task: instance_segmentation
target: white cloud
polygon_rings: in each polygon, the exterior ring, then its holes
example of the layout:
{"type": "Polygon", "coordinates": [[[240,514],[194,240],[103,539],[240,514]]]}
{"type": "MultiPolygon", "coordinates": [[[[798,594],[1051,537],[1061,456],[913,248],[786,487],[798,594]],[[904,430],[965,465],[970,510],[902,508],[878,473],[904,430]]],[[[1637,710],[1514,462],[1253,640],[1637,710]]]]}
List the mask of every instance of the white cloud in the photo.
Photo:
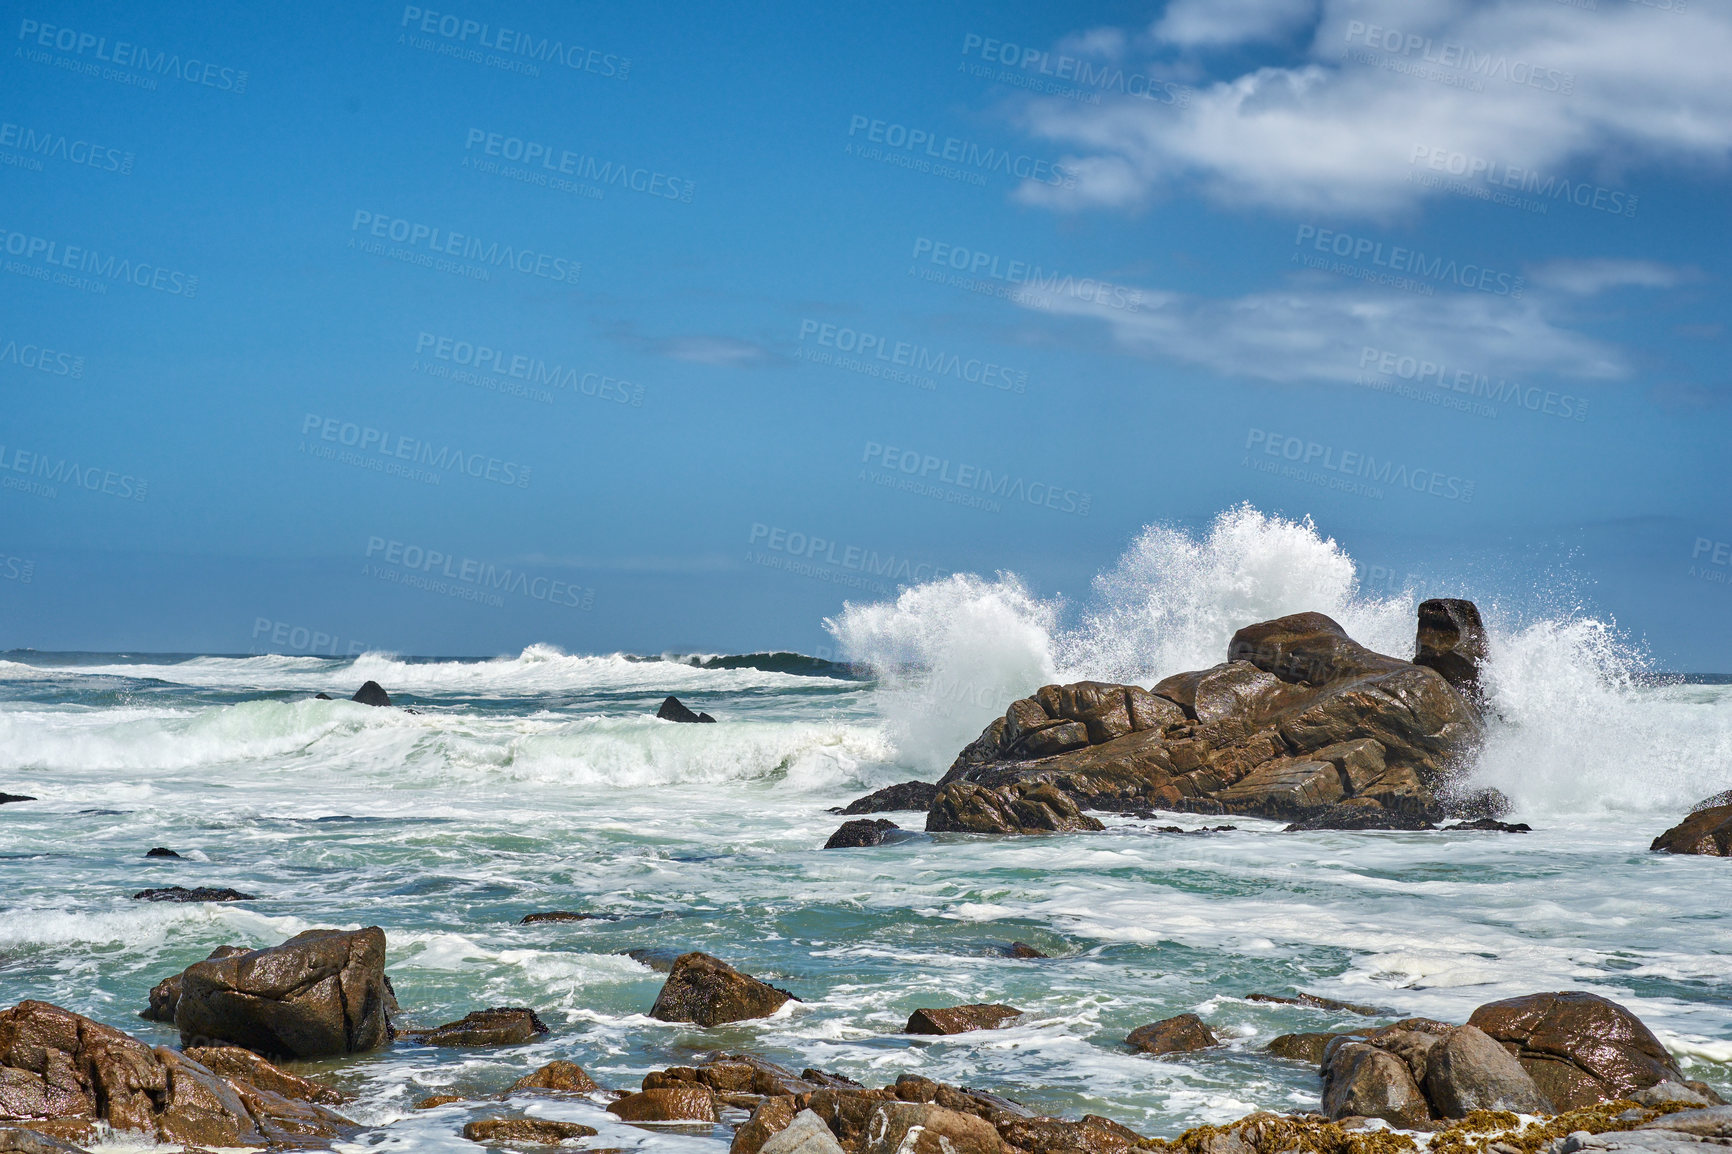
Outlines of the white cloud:
{"type": "Polygon", "coordinates": [[[1621,1],[1601,3],[1598,11],[1528,0],[1413,5],[1391,0],[1327,0],[1306,59],[1200,85],[1186,107],[1125,98],[1094,105],[1032,97],[1021,107],[1030,134],[1069,148],[1080,176],[1074,189],[1028,184],[1017,194],[1026,202],[1062,209],[1135,205],[1164,190],[1196,188],[1220,203],[1303,211],[1333,211],[1389,217],[1438,192],[1412,179],[1424,174],[1413,162],[1416,148],[1435,148],[1549,174],[1579,177],[1584,162],[1644,165],[1654,161],[1722,165],[1732,154],[1732,85],[1725,83],[1726,60],[1732,60],[1732,8],[1694,5],[1684,14],[1621,1]],[[1351,49],[1369,63],[1343,57],[1351,49]]]}
{"type": "Polygon", "coordinates": [[[1536,284],[1581,296],[1595,295],[1608,289],[1622,287],[1668,288],[1693,278],[1694,271],[1652,261],[1615,259],[1567,259],[1548,262],[1529,269],[1528,279],[1536,284]]]}
{"type": "Polygon", "coordinates": [[[1301,27],[1314,18],[1317,9],[1316,0],[1173,0],[1152,27],[1151,34],[1157,41],[1187,47],[1218,47],[1276,39],[1301,27]]]}

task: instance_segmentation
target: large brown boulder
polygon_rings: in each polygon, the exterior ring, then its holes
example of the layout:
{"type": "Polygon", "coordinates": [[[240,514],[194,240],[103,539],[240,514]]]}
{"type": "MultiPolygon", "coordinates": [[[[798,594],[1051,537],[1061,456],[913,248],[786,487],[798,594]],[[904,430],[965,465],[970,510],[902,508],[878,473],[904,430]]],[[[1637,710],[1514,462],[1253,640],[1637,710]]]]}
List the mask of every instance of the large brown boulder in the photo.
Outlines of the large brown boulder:
{"type": "Polygon", "coordinates": [[[916,1009],[906,1023],[904,1032],[910,1034],[933,1035],[951,1035],[979,1030],[1002,1028],[1023,1014],[1021,1010],[1005,1004],[968,1004],[949,1007],[916,1009]]]}
{"type": "Polygon", "coordinates": [[[606,1108],[623,1120],[630,1122],[652,1122],[685,1121],[718,1122],[720,1117],[714,1093],[702,1085],[685,1084],[637,1092],[616,1100],[606,1108]]]}
{"type": "Polygon", "coordinates": [[[576,1123],[529,1117],[506,1117],[474,1120],[466,1124],[462,1133],[465,1138],[476,1143],[493,1141],[517,1144],[556,1146],[572,1140],[595,1136],[598,1132],[595,1128],[576,1123]]]}
{"type": "Polygon", "coordinates": [[[237,1078],[224,1078],[185,1054],[148,1045],[120,1031],[46,1003],[27,1000],[0,1014],[0,1121],[15,1122],[57,1138],[83,1140],[101,1123],[164,1143],[217,1147],[317,1144],[355,1132],[354,1124],[319,1105],[293,1099],[237,1078]]]}
{"type": "Polygon", "coordinates": [[[1488,655],[1488,638],[1477,606],[1469,599],[1426,599],[1418,608],[1415,664],[1434,669],[1459,691],[1475,702],[1480,698],[1479,667],[1488,655]]]}
{"type": "Polygon", "coordinates": [[[1438,1118],[1461,1118],[1476,1110],[1508,1111],[1531,1114],[1552,1113],[1551,1104],[1528,1073],[1508,1051],[1477,1027],[1469,1025],[1452,1030],[1427,1052],[1423,1088],[1438,1118]]]}
{"type": "Polygon", "coordinates": [[[1303,820],[1352,800],[1357,824],[1421,826],[1444,815],[1443,793],[1476,752],[1483,732],[1475,704],[1435,669],[1377,653],[1357,643],[1325,614],[1302,613],[1246,627],[1235,634],[1221,666],[1169,676],[1151,690],[1094,682],[1047,686],[1012,704],[960,753],[940,784],[926,827],[932,831],[1022,833],[1091,828],[1053,803],[1052,794],[1069,797],[1080,810],[1161,808],[1303,820]],[[1391,815],[1387,823],[1366,812],[1373,808],[1391,815]]]}
{"type": "Polygon", "coordinates": [[[1633,1013],[1606,998],[1583,992],[1561,992],[1527,995],[1486,1004],[1476,1009],[1468,1022],[1500,1043],[1515,1056],[1557,1111],[1566,1111],[1624,1097],[1666,1080],[1685,1082],[1685,1077],[1663,1045],[1633,1013]]]}
{"type": "Polygon", "coordinates": [[[1425,1126],[1431,1118],[1429,1106],[1413,1076],[1408,1063],[1394,1053],[1362,1042],[1343,1040],[1332,1043],[1326,1050],[1323,1067],[1323,1111],[1331,1120],[1357,1116],[1380,1118],[1398,1127],[1411,1129],[1425,1126]]]}
{"type": "Polygon", "coordinates": [[[1732,803],[1698,810],[1692,813],[1682,822],[1656,837],[1650,847],[1649,851],[1712,856],[1732,856],[1732,803]]]}
{"type": "Polygon", "coordinates": [[[388,1013],[393,1000],[384,974],[385,934],[376,926],[357,931],[308,930],[274,947],[199,962],[184,970],[174,1019],[185,1046],[228,1042],[270,1056],[315,1057],[367,1051],[387,1044],[394,1034],[388,1013]]]}
{"type": "Polygon", "coordinates": [[[1218,1045],[1218,1040],[1211,1030],[1197,1015],[1188,1013],[1135,1028],[1127,1037],[1127,1044],[1142,1052],[1155,1054],[1190,1052],[1218,1045]]]}
{"type": "Polygon", "coordinates": [[[590,1075],[577,1064],[569,1061],[555,1060],[520,1078],[507,1090],[507,1094],[547,1092],[583,1094],[591,1093],[601,1089],[590,1075]]]}
{"type": "Polygon", "coordinates": [[[690,1022],[706,1028],[730,1022],[766,1017],[780,1009],[794,995],[740,972],[721,960],[701,952],[690,952],[677,958],[650,1012],[650,1017],[669,1022],[690,1022]]]}

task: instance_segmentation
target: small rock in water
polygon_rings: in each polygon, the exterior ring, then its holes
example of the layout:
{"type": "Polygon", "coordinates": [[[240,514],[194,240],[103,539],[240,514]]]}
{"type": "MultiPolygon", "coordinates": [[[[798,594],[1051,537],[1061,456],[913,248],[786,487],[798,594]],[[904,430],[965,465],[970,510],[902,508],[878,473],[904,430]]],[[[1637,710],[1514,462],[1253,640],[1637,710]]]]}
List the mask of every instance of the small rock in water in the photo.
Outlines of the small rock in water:
{"type": "Polygon", "coordinates": [[[500,1007],[471,1012],[460,1020],[442,1025],[427,1031],[404,1031],[405,1035],[429,1045],[452,1047],[472,1047],[522,1044],[549,1033],[549,1029],[532,1009],[519,1007],[500,1007]]]}
{"type": "Polygon", "coordinates": [[[1310,1008],[1334,1011],[1344,1011],[1367,1016],[1379,1016],[1387,1013],[1378,1007],[1335,1000],[1305,993],[1294,996],[1273,995],[1261,993],[1253,993],[1245,996],[1247,1001],[1300,1006],[1310,1008]]]}
{"type": "Polygon", "coordinates": [[[884,787],[843,807],[831,810],[846,815],[854,815],[892,811],[925,811],[929,809],[938,792],[936,784],[915,780],[884,787]]]}
{"type": "Polygon", "coordinates": [[[1188,1013],[1139,1027],[1130,1033],[1126,1040],[1129,1045],[1144,1053],[1157,1054],[1195,1051],[1217,1045],[1219,1041],[1209,1028],[1197,1015],[1188,1013]]]}
{"type": "Polygon", "coordinates": [[[319,700],[334,700],[328,693],[321,692],[314,695],[314,699],[319,700]]]}
{"type": "Polygon", "coordinates": [[[968,1004],[950,1007],[916,1009],[908,1020],[904,1032],[909,1034],[932,1035],[951,1035],[979,1030],[1002,1028],[1023,1013],[1019,1008],[1003,1004],[968,1004]]]}
{"type": "Polygon", "coordinates": [[[1441,827],[1443,831],[1478,831],[1516,833],[1531,833],[1531,827],[1525,823],[1507,823],[1491,818],[1481,818],[1473,821],[1459,822],[1441,827]]]}
{"type": "Polygon", "coordinates": [[[529,914],[520,919],[519,924],[526,925],[582,921],[587,920],[608,920],[604,915],[582,912],[556,910],[529,914]]]}
{"type": "Polygon", "coordinates": [[[184,903],[250,901],[258,899],[254,896],[229,888],[219,888],[203,887],[189,888],[178,886],[148,889],[132,894],[133,899],[156,902],[177,902],[184,903]]]}
{"type": "Polygon", "coordinates": [[[691,1022],[707,1028],[730,1022],[771,1016],[790,1000],[796,1000],[793,995],[743,973],[712,955],[694,951],[678,957],[650,1012],[651,1017],[668,1022],[691,1022]]]}
{"type": "Polygon", "coordinates": [[[145,855],[148,858],[169,858],[178,859],[182,857],[179,853],[171,849],[163,847],[155,847],[148,850],[145,855]]]}
{"type": "Polygon", "coordinates": [[[675,697],[670,695],[663,702],[655,715],[659,719],[683,723],[714,723],[716,719],[705,713],[694,713],[675,697]]]}
{"type": "Polygon", "coordinates": [[[696,1083],[648,1090],[628,1095],[609,1105],[607,1110],[628,1122],[651,1122],[684,1121],[718,1122],[720,1118],[714,1094],[706,1087],[696,1083]]]}
{"type": "Polygon", "coordinates": [[[598,1130],[581,1124],[538,1118],[516,1117],[483,1119],[466,1124],[462,1133],[466,1139],[476,1142],[494,1141],[549,1146],[559,1145],[567,1141],[596,1135],[598,1130]]]}
{"type": "Polygon", "coordinates": [[[862,819],[847,821],[833,833],[825,845],[825,849],[870,847],[884,844],[886,832],[899,829],[896,824],[886,819],[862,819]]]}
{"type": "Polygon", "coordinates": [[[1017,941],[1012,943],[1005,952],[1009,957],[1019,959],[1047,959],[1052,956],[1034,946],[1022,941],[1017,941]]]}
{"type": "Polygon", "coordinates": [[[414,1108],[418,1110],[431,1109],[450,1104],[460,1102],[464,1100],[461,1096],[449,1094],[431,1095],[416,1103],[414,1108]]]}
{"type": "Polygon", "coordinates": [[[591,1093],[601,1088],[577,1063],[561,1060],[552,1062],[521,1078],[510,1087],[506,1094],[537,1091],[548,1092],[591,1093]]]}
{"type": "Polygon", "coordinates": [[[1732,856],[1732,803],[1693,811],[1685,820],[1655,838],[1651,844],[1649,851],[1708,856],[1732,856]]]}
{"type": "Polygon", "coordinates": [[[11,793],[0,792],[0,804],[14,803],[36,801],[36,798],[31,796],[10,794],[11,793]]]}
{"type": "Polygon", "coordinates": [[[351,700],[366,705],[380,707],[391,706],[391,700],[385,690],[375,681],[369,680],[352,696],[351,700]]]}

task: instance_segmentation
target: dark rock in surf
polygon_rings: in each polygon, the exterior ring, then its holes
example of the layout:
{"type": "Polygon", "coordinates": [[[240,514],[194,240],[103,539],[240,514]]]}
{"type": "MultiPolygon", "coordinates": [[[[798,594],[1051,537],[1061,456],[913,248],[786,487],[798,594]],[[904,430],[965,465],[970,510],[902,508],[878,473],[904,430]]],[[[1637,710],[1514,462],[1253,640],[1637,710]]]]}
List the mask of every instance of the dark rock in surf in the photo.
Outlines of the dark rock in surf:
{"type": "Polygon", "coordinates": [[[254,896],[230,888],[190,887],[177,886],[147,889],[131,895],[134,900],[187,903],[248,901],[259,900],[254,896]]]}
{"type": "Polygon", "coordinates": [[[391,700],[386,692],[376,681],[368,680],[351,698],[351,700],[365,705],[380,707],[391,706],[391,700]]]}
{"type": "Polygon", "coordinates": [[[1320,1067],[1327,1047],[1336,1037],[1353,1036],[1352,1032],[1301,1032],[1277,1036],[1271,1040],[1266,1049],[1271,1054],[1286,1059],[1304,1062],[1316,1067],[1320,1067]]]}
{"type": "Polygon", "coordinates": [[[595,1136],[598,1132],[595,1128],[577,1123],[530,1117],[497,1117],[466,1122],[462,1132],[464,1138],[475,1143],[490,1142],[543,1146],[559,1146],[568,1141],[595,1136]]]}
{"type": "Polygon", "coordinates": [[[428,1045],[447,1047],[484,1047],[523,1044],[549,1033],[549,1029],[533,1010],[520,1007],[499,1007],[472,1012],[459,1020],[424,1031],[405,1031],[403,1035],[428,1045]]]}
{"type": "MultiPolygon", "coordinates": [[[[1437,670],[1367,650],[1323,614],[1302,613],[1246,627],[1234,635],[1223,665],[1171,676],[1150,689],[1096,682],[1046,686],[1011,705],[962,751],[942,779],[929,815],[928,830],[1010,834],[1096,827],[1064,820],[1053,804],[1022,818],[1018,812],[1037,790],[1070,798],[1076,809],[1242,814],[1302,822],[1348,800],[1361,812],[1387,811],[1387,824],[1424,826],[1445,815],[1446,795],[1480,745],[1482,730],[1476,706],[1437,670]]],[[[1367,828],[1383,827],[1384,819],[1361,818],[1367,828]]]]}
{"type": "Polygon", "coordinates": [[[1441,827],[1443,831],[1476,831],[1514,833],[1519,834],[1532,832],[1532,827],[1524,823],[1507,823],[1491,818],[1480,818],[1473,821],[1459,822],[1441,827]]]}
{"type": "Polygon", "coordinates": [[[1346,1012],[1367,1016],[1382,1016],[1388,1012],[1375,1006],[1337,1000],[1301,992],[1296,995],[1276,995],[1261,993],[1246,994],[1247,1001],[1296,1006],[1335,1012],[1346,1012]]]}
{"type": "Polygon", "coordinates": [[[328,693],[321,692],[314,695],[314,700],[334,700],[328,693]]]}
{"type": "Polygon", "coordinates": [[[663,701],[656,714],[657,719],[683,723],[714,723],[715,719],[706,713],[694,713],[675,697],[670,695],[663,701]]]}
{"type": "Polygon", "coordinates": [[[325,929],[307,930],[274,947],[199,962],[184,970],[174,1021],[186,1045],[197,1039],[226,1042],[269,1056],[319,1057],[368,1051],[386,1045],[395,1033],[389,1016],[396,1002],[384,973],[386,937],[379,927],[349,932],[325,929]]]}
{"type": "Polygon", "coordinates": [[[148,850],[144,856],[151,858],[182,859],[182,855],[171,849],[164,847],[155,847],[148,850]]]}
{"type": "Polygon", "coordinates": [[[900,811],[927,811],[938,793],[938,786],[932,783],[915,780],[887,786],[855,800],[844,807],[833,808],[832,812],[850,815],[900,811]]]}
{"type": "Polygon", "coordinates": [[[608,916],[592,913],[557,910],[532,913],[524,916],[517,924],[530,925],[548,923],[561,923],[594,920],[612,920],[608,916]]]}
{"type": "Polygon", "coordinates": [[[1471,600],[1444,598],[1425,600],[1418,608],[1418,624],[1414,664],[1434,669],[1463,695],[1476,702],[1482,698],[1478,670],[1488,654],[1486,631],[1477,607],[1471,600]]]}
{"type": "Polygon", "coordinates": [[[908,1034],[933,1035],[951,1035],[968,1032],[1003,1028],[1022,1015],[1023,1011],[1015,1007],[1003,1004],[967,1004],[949,1007],[916,1009],[906,1023],[904,1032],[908,1034]]]}
{"type": "Polygon", "coordinates": [[[844,823],[830,837],[824,847],[826,849],[870,847],[884,844],[888,832],[900,829],[897,825],[887,819],[856,819],[844,823]]]}
{"type": "Polygon", "coordinates": [[[1439,797],[1442,817],[1473,820],[1485,818],[1499,819],[1507,815],[1513,808],[1511,800],[1499,790],[1489,787],[1477,789],[1461,790],[1446,788],[1439,797]]]}
{"type": "Polygon", "coordinates": [[[704,1027],[711,1027],[729,1022],[768,1017],[790,1000],[798,1000],[791,994],[743,973],[712,955],[694,951],[680,956],[675,962],[650,1012],[650,1016],[665,1022],[691,1022],[704,1027]]]}
{"type": "Polygon", "coordinates": [[[1568,1111],[1624,1097],[1664,1081],[1685,1082],[1685,1077],[1670,1054],[1648,1028],[1629,1010],[1607,999],[1583,991],[1535,994],[1492,1002],[1475,1009],[1468,1023],[1484,1031],[1514,1055],[1557,1111],[1568,1111]]]}
{"type": "MultiPolygon", "coordinates": [[[[175,974],[160,981],[149,991],[147,1008],[139,1013],[142,1018],[170,1023],[174,1021],[181,988],[181,974],[175,974]]],[[[206,960],[215,959],[249,953],[247,947],[219,946],[208,955],[206,960]]]]}
{"type": "Polygon", "coordinates": [[[1035,834],[1104,830],[1101,821],[1083,813],[1075,799],[1048,781],[1010,781],[995,788],[960,779],[942,787],[929,812],[925,828],[929,832],[952,832],[1005,834],[1035,834]]]}
{"type": "Polygon", "coordinates": [[[2,792],[0,792],[0,804],[29,802],[38,800],[37,798],[25,795],[18,795],[2,792]]]}
{"type": "Polygon", "coordinates": [[[1197,1015],[1188,1013],[1145,1025],[1132,1030],[1125,1040],[1129,1046],[1143,1053],[1156,1054],[1191,1052],[1215,1046],[1219,1040],[1197,1015]]]}
{"type": "Polygon", "coordinates": [[[1017,959],[1031,960],[1050,959],[1051,955],[1028,943],[1017,941],[1010,944],[1005,950],[1006,956],[1017,959]]]}
{"type": "Polygon", "coordinates": [[[568,1061],[556,1060],[519,1079],[506,1091],[507,1095],[518,1093],[564,1093],[585,1094],[597,1091],[601,1087],[578,1064],[568,1061]]]}
{"type": "Polygon", "coordinates": [[[1690,809],[1689,813],[1696,813],[1704,810],[1723,806],[1732,805],[1732,790],[1725,790],[1695,803],[1690,809]]]}
{"type": "Polygon", "coordinates": [[[1732,856],[1732,803],[1693,811],[1684,821],[1656,837],[1651,844],[1649,851],[1710,856],[1732,856]]]}
{"type": "Polygon", "coordinates": [[[1302,832],[1332,830],[1392,830],[1411,831],[1436,829],[1434,824],[1416,816],[1393,813],[1370,798],[1350,798],[1334,804],[1314,815],[1288,825],[1283,832],[1302,832]]]}
{"type": "Polygon", "coordinates": [[[680,950],[666,947],[643,947],[620,951],[625,955],[657,972],[671,972],[674,965],[683,954],[680,950]]]}

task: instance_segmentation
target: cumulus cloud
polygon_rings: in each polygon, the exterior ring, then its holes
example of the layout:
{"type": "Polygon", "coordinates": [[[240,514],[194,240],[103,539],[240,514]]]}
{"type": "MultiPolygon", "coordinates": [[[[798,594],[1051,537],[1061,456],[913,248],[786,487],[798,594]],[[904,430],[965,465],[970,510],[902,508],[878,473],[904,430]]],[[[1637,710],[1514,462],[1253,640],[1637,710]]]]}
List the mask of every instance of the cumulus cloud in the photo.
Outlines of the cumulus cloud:
{"type": "Polygon", "coordinates": [[[1154,40],[1185,47],[1221,47],[1276,39],[1303,27],[1316,17],[1316,0],[1173,0],[1150,30],[1154,40]]]}
{"type": "Polygon", "coordinates": [[[1595,295],[1609,289],[1622,287],[1669,288],[1693,278],[1694,271],[1653,261],[1621,259],[1565,259],[1543,263],[1530,270],[1529,277],[1534,283],[1579,296],[1595,295]]]}
{"type": "MultiPolygon", "coordinates": [[[[1686,14],[1625,3],[1602,3],[1597,10],[1519,0],[1415,5],[1394,0],[1323,0],[1314,35],[1301,58],[1200,84],[1184,104],[1109,97],[1097,105],[1032,97],[1020,109],[1027,132],[1067,149],[1080,177],[1072,189],[1030,184],[1017,193],[1026,202],[1066,210],[1137,205],[1162,192],[1197,190],[1219,203],[1297,211],[1334,211],[1390,217],[1439,191],[1421,180],[1415,151],[1429,148],[1556,178],[1569,178],[1588,162],[1723,164],[1732,156],[1732,86],[1724,83],[1724,61],[1732,58],[1732,9],[1693,4],[1686,14]]],[[[1207,44],[1211,6],[1178,0],[1156,27],[1174,44],[1207,44]]],[[[1298,16],[1286,0],[1253,4],[1264,32],[1298,16]]]]}

